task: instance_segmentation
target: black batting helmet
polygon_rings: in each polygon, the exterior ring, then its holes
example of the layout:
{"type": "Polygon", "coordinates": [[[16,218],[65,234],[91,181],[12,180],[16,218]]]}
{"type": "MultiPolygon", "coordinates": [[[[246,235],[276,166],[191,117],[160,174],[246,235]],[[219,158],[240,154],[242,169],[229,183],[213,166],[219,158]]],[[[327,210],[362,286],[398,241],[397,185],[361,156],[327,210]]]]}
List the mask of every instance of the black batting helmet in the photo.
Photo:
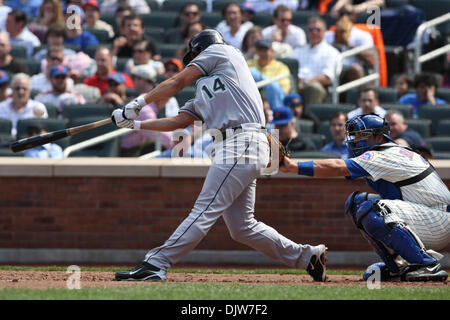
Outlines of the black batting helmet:
{"type": "Polygon", "coordinates": [[[195,57],[208,47],[213,44],[226,44],[221,34],[217,31],[213,29],[206,29],[201,31],[194,36],[189,43],[189,50],[183,58],[183,62],[184,66],[188,65],[195,57]]]}

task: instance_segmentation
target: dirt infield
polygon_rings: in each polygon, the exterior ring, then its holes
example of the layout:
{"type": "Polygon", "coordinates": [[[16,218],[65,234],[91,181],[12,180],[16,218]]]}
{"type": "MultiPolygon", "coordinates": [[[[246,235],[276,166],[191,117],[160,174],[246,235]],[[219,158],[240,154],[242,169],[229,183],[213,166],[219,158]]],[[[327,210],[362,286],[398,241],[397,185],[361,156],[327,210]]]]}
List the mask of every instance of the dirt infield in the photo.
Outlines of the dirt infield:
{"type": "MultiPolygon", "coordinates": [[[[338,286],[365,286],[366,282],[361,279],[361,276],[355,275],[330,275],[325,283],[314,282],[309,275],[291,275],[269,274],[212,274],[190,273],[171,273],[169,272],[167,276],[167,282],[182,283],[184,282],[191,283],[195,282],[200,283],[239,283],[262,284],[286,284],[309,285],[338,286]]],[[[62,271],[18,271],[0,270],[0,288],[24,288],[35,289],[58,288],[65,288],[70,275],[62,271]]],[[[137,285],[137,282],[122,282],[114,281],[114,272],[87,271],[81,271],[81,287],[107,287],[137,285]]],[[[393,282],[383,283],[384,286],[411,287],[416,286],[425,287],[444,287],[448,286],[448,281],[435,283],[431,282],[412,283],[404,282],[393,282]]],[[[154,285],[157,283],[147,282],[138,282],[142,285],[154,285]]]]}

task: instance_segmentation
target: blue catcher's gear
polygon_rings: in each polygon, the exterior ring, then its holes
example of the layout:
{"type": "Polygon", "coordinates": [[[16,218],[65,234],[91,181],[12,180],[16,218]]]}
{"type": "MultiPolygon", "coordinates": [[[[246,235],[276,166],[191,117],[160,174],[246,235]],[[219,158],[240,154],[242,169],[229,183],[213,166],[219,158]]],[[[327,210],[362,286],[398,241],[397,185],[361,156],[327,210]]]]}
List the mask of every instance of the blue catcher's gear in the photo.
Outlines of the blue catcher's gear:
{"type": "Polygon", "coordinates": [[[346,122],[346,139],[345,141],[348,148],[350,150],[354,157],[356,157],[362,154],[368,150],[374,146],[369,145],[368,138],[369,136],[381,134],[392,142],[394,142],[389,135],[389,126],[385,120],[381,117],[377,115],[373,114],[367,114],[352,118],[346,122]]]}
{"type": "Polygon", "coordinates": [[[204,50],[208,47],[213,44],[225,44],[223,37],[219,32],[213,29],[205,29],[193,36],[189,43],[189,49],[183,58],[183,63],[185,67],[198,55],[204,50]]]}

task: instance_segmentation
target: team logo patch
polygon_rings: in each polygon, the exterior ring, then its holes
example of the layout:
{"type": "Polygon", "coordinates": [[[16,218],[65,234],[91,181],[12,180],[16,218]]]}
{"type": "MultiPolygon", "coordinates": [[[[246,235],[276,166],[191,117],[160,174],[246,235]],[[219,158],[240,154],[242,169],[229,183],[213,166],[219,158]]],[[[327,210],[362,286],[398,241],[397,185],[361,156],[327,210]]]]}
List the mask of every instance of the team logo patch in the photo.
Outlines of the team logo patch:
{"type": "Polygon", "coordinates": [[[363,160],[368,161],[372,160],[374,157],[374,152],[370,151],[366,152],[359,157],[359,158],[363,160]]]}

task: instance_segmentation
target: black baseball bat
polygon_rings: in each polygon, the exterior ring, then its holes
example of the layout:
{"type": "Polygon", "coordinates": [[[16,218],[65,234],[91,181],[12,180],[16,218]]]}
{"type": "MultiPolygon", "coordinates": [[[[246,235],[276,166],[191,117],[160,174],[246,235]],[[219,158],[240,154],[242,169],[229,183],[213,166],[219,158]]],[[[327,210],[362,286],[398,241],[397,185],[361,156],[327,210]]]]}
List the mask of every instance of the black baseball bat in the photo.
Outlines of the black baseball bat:
{"type": "Polygon", "coordinates": [[[46,144],[66,137],[98,127],[105,125],[111,122],[111,118],[105,119],[82,125],[70,128],[59,130],[30,137],[19,140],[11,144],[10,147],[13,152],[18,152],[46,144]]]}

